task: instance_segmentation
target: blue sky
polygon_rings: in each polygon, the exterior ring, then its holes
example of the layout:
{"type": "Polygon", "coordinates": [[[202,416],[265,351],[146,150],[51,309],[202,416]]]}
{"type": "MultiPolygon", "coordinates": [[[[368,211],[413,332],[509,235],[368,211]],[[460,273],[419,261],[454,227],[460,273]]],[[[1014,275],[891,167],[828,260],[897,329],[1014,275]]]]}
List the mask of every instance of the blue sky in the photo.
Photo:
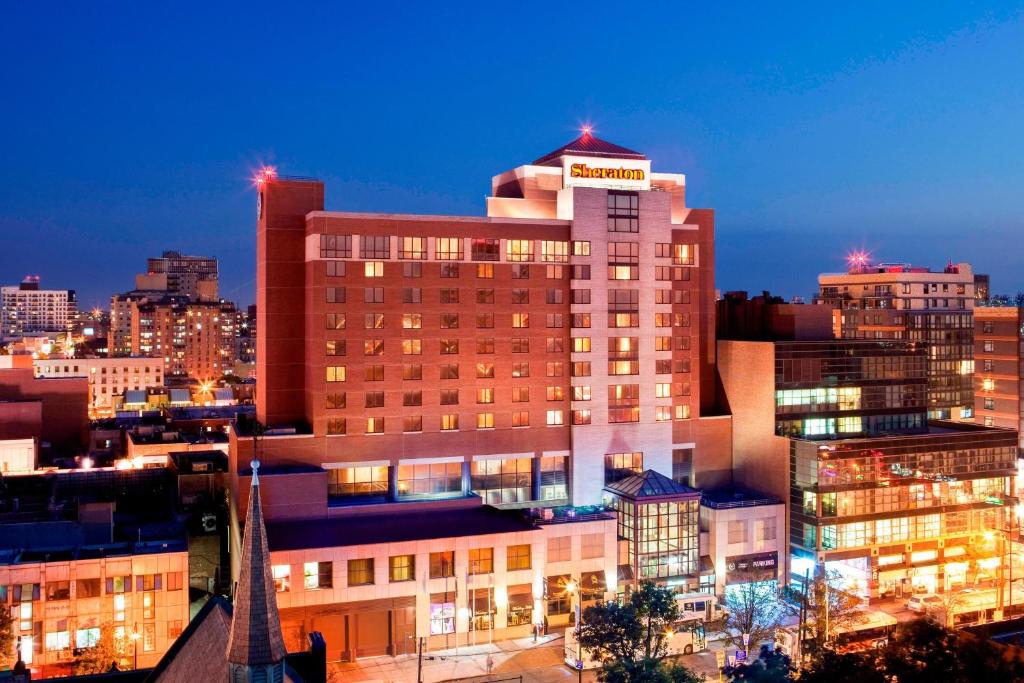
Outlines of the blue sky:
{"type": "Polygon", "coordinates": [[[689,204],[717,209],[718,287],[809,295],[818,272],[840,269],[847,251],[862,247],[881,260],[941,266],[948,260],[966,260],[993,277],[993,291],[1011,293],[1024,288],[1019,270],[1024,191],[1024,5],[925,2],[768,4],[684,3],[311,3],[248,3],[241,5],[157,3],[19,3],[7,7],[0,28],[0,131],[0,281],[12,283],[28,272],[42,275],[45,285],[76,288],[84,305],[107,302],[110,293],[130,288],[146,257],[168,248],[220,257],[224,294],[247,304],[254,295],[254,202],[248,179],[259,163],[275,163],[282,173],[318,176],[326,181],[328,209],[479,214],[493,174],[531,160],[574,137],[580,124],[592,121],[599,136],[649,154],[657,169],[687,173],[689,204]]]}

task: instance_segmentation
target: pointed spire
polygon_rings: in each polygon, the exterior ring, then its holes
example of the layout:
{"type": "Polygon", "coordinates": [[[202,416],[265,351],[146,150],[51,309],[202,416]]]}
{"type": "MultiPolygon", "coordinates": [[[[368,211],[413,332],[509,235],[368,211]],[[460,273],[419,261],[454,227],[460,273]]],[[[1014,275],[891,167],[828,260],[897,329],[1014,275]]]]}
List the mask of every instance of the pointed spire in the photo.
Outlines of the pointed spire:
{"type": "Polygon", "coordinates": [[[232,622],[227,649],[227,660],[232,667],[252,667],[261,668],[281,663],[286,654],[282,636],[261,505],[258,478],[259,460],[252,460],[253,473],[244,534],[240,559],[240,573],[236,588],[232,622]]]}

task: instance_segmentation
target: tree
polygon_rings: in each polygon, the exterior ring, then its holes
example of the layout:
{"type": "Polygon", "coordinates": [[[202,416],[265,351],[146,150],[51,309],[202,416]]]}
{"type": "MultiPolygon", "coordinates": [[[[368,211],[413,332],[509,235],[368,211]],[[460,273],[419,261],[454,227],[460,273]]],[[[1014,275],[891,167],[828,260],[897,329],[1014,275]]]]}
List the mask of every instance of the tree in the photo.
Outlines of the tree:
{"type": "Polygon", "coordinates": [[[800,672],[800,683],[836,683],[840,681],[848,681],[852,683],[885,683],[889,680],[880,664],[878,651],[840,653],[830,647],[826,647],[800,672]]]}
{"type": "Polygon", "coordinates": [[[75,658],[72,668],[73,675],[81,675],[105,673],[116,667],[118,662],[125,656],[126,646],[124,639],[116,637],[114,627],[107,622],[100,627],[100,636],[93,646],[82,649],[81,653],[75,658]]]}
{"type": "Polygon", "coordinates": [[[922,683],[936,681],[947,683],[967,683],[977,681],[1013,681],[1024,680],[1024,652],[1019,648],[1009,647],[964,632],[955,632],[927,619],[920,619],[904,625],[883,649],[880,660],[889,677],[902,683],[922,683]]]}
{"type": "Polygon", "coordinates": [[[835,636],[837,629],[854,623],[860,615],[856,609],[861,603],[861,598],[845,589],[845,579],[835,569],[817,573],[806,586],[790,588],[788,606],[792,614],[799,614],[803,604],[804,614],[815,649],[820,650],[835,636]]]}
{"type": "Polygon", "coordinates": [[[0,610],[0,666],[7,668],[13,665],[16,659],[15,648],[15,638],[13,624],[13,620],[10,610],[5,607],[0,610]]]}
{"type": "Polygon", "coordinates": [[[786,614],[776,582],[757,580],[758,577],[750,576],[746,581],[729,587],[726,593],[724,603],[728,614],[721,624],[716,625],[716,629],[723,632],[728,643],[738,648],[745,647],[741,635],[749,633],[749,642],[755,645],[765,641],[774,639],[776,630],[780,627],[786,614]]]}
{"type": "Polygon", "coordinates": [[[722,672],[731,681],[754,681],[760,683],[783,683],[791,680],[791,675],[794,671],[790,658],[777,648],[773,650],[767,645],[762,645],[757,659],[749,662],[725,667],[722,672]]]}
{"type": "Polygon", "coordinates": [[[599,677],[607,683],[689,683],[693,674],[683,667],[662,662],[667,653],[667,639],[674,623],[680,618],[674,591],[644,581],[625,603],[609,602],[587,607],[577,628],[577,637],[581,647],[588,649],[603,664],[599,677]]]}

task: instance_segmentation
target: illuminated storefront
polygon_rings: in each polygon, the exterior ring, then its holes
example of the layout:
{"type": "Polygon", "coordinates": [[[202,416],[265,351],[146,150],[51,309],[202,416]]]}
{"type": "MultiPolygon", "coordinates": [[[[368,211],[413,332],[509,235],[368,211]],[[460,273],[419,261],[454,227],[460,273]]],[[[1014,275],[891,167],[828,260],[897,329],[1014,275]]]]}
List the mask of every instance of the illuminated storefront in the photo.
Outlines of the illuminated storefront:
{"type": "MultiPolygon", "coordinates": [[[[926,434],[828,441],[790,440],[793,500],[803,502],[791,510],[791,531],[795,556],[840,574],[850,589],[867,597],[899,597],[915,592],[938,592],[993,584],[998,578],[1001,530],[1006,529],[1015,500],[1012,496],[1018,445],[1014,431],[948,423],[933,423],[926,434]]],[[[794,574],[801,563],[794,560],[794,574]]]]}

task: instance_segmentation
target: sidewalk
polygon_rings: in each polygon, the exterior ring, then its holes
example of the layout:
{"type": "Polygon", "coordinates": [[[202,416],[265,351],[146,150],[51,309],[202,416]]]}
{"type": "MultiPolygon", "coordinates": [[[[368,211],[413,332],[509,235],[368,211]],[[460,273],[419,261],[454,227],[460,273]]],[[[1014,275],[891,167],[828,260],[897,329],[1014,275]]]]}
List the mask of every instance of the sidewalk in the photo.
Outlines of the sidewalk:
{"type": "MultiPolygon", "coordinates": [[[[422,679],[424,683],[439,683],[443,681],[481,677],[495,680],[523,674],[528,671],[540,669],[557,671],[557,667],[562,664],[563,638],[561,633],[549,633],[534,642],[532,636],[479,645],[424,652],[422,666],[422,679]],[[489,654],[492,661],[491,676],[487,671],[487,658],[489,654]]],[[[394,657],[387,656],[368,658],[352,662],[328,663],[328,680],[335,683],[417,683],[417,655],[403,655],[394,657]]],[[[565,674],[572,673],[564,664],[565,674]]]]}

